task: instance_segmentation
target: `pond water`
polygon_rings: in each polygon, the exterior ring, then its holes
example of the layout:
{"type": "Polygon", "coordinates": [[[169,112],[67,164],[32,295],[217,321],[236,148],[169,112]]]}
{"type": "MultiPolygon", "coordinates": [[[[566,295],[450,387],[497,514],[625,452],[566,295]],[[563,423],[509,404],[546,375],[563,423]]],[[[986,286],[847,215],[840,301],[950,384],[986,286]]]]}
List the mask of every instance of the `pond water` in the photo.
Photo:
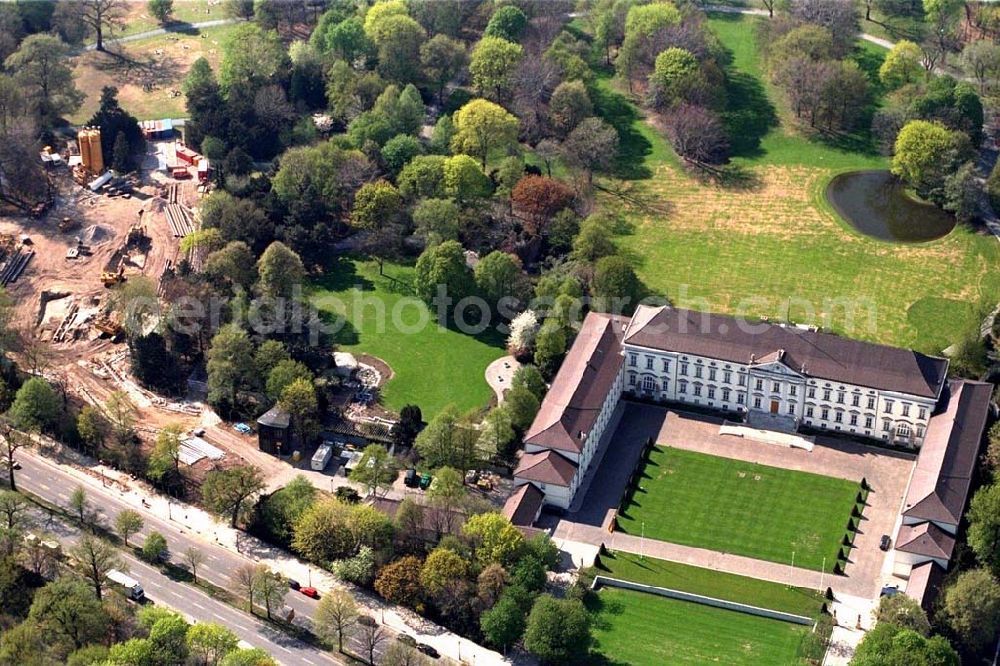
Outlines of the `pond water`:
{"type": "Polygon", "coordinates": [[[855,229],[862,234],[882,240],[906,243],[917,243],[938,239],[950,233],[956,224],[955,217],[931,204],[918,201],[906,193],[904,184],[887,170],[850,172],[836,176],[826,189],[826,197],[841,216],[855,229]]]}

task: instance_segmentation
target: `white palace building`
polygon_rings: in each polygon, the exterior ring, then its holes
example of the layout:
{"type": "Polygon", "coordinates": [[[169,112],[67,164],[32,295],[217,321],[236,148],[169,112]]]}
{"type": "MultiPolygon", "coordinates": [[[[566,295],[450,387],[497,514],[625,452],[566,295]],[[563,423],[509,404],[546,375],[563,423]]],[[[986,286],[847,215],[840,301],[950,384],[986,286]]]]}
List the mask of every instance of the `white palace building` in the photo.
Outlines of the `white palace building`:
{"type": "Polygon", "coordinates": [[[535,486],[518,494],[534,498],[533,504],[568,508],[591,462],[619,400],[624,396],[715,410],[734,415],[760,428],[791,432],[803,428],[847,434],[914,449],[922,447],[932,419],[948,391],[947,359],[788,325],[748,321],[729,316],[676,308],[640,306],[631,318],[590,312],[526,435],[524,452],[514,474],[516,482],[535,486]]]}

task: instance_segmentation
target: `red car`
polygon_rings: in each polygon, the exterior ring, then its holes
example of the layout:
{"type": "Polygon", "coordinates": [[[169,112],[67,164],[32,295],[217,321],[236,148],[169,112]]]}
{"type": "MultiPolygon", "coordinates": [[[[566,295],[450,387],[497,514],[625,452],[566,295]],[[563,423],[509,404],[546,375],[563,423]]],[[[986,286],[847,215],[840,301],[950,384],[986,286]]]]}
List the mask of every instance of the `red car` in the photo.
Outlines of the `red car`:
{"type": "Polygon", "coordinates": [[[299,590],[302,594],[308,597],[315,599],[319,599],[319,594],[317,589],[313,587],[300,587],[299,590]]]}

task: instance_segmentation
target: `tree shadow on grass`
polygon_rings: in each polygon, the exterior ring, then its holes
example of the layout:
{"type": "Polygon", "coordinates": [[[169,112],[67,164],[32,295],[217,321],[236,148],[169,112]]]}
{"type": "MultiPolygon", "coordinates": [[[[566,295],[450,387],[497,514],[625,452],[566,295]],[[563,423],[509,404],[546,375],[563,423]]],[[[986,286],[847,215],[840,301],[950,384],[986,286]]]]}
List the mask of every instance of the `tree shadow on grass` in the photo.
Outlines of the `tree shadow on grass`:
{"type": "Polygon", "coordinates": [[[652,172],[644,161],[652,153],[652,143],[637,130],[636,125],[642,119],[635,106],[623,94],[596,86],[593,91],[593,102],[598,115],[617,130],[619,137],[619,149],[610,173],[615,177],[625,180],[638,180],[651,178],[652,172]]]}
{"type": "Polygon", "coordinates": [[[730,140],[731,156],[753,158],[762,156],[764,152],[760,145],[763,138],[771,129],[778,126],[777,112],[767,95],[763,82],[755,76],[727,67],[725,89],[728,102],[727,109],[721,116],[730,140]]]}

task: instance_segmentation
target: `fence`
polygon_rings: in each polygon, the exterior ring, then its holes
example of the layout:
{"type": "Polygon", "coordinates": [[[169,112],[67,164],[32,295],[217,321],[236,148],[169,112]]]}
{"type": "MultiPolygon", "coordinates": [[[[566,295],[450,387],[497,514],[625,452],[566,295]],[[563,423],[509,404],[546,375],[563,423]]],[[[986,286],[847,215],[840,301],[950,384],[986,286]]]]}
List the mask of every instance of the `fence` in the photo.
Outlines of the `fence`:
{"type": "Polygon", "coordinates": [[[666,588],[653,586],[596,575],[591,587],[596,590],[601,585],[654,594],[669,598],[692,602],[724,609],[801,625],[811,626],[815,623],[812,618],[715,598],[666,588]]]}

